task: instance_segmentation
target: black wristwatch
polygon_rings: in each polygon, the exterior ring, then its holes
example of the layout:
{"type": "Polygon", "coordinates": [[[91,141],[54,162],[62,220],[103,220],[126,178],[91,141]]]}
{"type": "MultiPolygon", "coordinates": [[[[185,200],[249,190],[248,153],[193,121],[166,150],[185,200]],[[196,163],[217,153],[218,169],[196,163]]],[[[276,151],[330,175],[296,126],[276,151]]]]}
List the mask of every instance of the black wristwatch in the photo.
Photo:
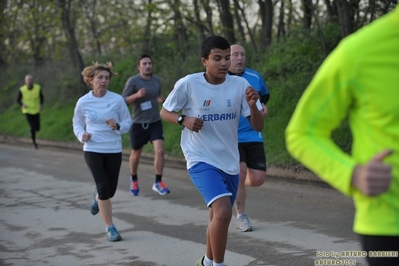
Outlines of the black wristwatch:
{"type": "Polygon", "coordinates": [[[183,122],[186,116],[187,115],[179,115],[177,119],[177,122],[181,125],[183,125],[183,122]]]}
{"type": "Polygon", "coordinates": [[[116,129],[119,130],[120,130],[120,124],[118,123],[116,123],[116,129]]]}

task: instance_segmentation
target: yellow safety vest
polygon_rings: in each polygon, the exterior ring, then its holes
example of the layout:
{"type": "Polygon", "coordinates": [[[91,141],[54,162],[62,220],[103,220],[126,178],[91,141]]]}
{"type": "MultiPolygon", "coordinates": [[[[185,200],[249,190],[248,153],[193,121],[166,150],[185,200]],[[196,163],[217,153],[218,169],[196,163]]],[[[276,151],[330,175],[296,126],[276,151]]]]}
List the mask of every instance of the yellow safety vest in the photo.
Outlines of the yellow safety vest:
{"type": "Polygon", "coordinates": [[[20,88],[20,91],[22,95],[22,103],[27,106],[26,107],[26,108],[22,107],[22,113],[27,114],[33,114],[31,115],[38,114],[40,111],[40,89],[41,89],[40,85],[36,84],[34,84],[32,89],[30,91],[26,85],[25,85],[20,88]]]}

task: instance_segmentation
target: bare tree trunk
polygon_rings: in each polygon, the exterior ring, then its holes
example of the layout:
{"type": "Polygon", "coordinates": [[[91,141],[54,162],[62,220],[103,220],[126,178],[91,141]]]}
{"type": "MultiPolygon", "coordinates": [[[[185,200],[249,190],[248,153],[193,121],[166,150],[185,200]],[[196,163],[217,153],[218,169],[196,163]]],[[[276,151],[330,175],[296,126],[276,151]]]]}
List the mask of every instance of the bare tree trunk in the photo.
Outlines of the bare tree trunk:
{"type": "MultiPolygon", "coordinates": [[[[145,28],[144,33],[144,39],[142,49],[143,53],[149,53],[150,51],[151,30],[152,20],[153,20],[152,15],[151,8],[147,8],[147,15],[145,28]]],[[[149,6],[152,4],[152,0],[148,0],[148,2],[147,6],[149,6]]]]}
{"type": "Polygon", "coordinates": [[[230,11],[230,4],[229,0],[219,0],[217,1],[218,3],[221,23],[223,27],[222,30],[224,34],[224,37],[232,44],[236,42],[234,31],[234,27],[233,18],[230,11]]]}
{"type": "Polygon", "coordinates": [[[330,22],[338,24],[338,17],[337,10],[335,2],[335,0],[333,0],[333,3],[331,4],[330,0],[324,0],[324,2],[326,6],[327,11],[328,19],[330,22]]]}
{"type": "Polygon", "coordinates": [[[354,31],[360,27],[359,24],[359,6],[360,0],[349,0],[350,10],[350,17],[352,22],[353,28],[354,26],[353,31],[354,31]]]}
{"type": "Polygon", "coordinates": [[[210,0],[201,0],[201,5],[205,11],[207,19],[207,21],[209,32],[210,35],[214,35],[212,19],[213,18],[212,13],[212,11],[209,4],[210,2],[210,0]]]}
{"type": "Polygon", "coordinates": [[[96,45],[97,53],[99,55],[103,54],[102,53],[101,45],[98,36],[98,34],[96,26],[96,15],[95,11],[96,11],[95,7],[97,6],[97,0],[92,0],[92,6],[89,6],[89,0],[88,2],[87,0],[83,2],[83,6],[86,12],[85,12],[90,24],[90,28],[93,38],[94,41],[96,45]]]}
{"type": "MultiPolygon", "coordinates": [[[[6,27],[7,27],[6,23],[6,19],[4,15],[0,16],[0,66],[6,66],[7,62],[7,55],[6,57],[7,50],[5,45],[4,42],[6,38],[7,33],[6,32],[6,27]]],[[[7,1],[0,1],[0,14],[4,14],[4,10],[6,9],[7,1]]]]}
{"type": "Polygon", "coordinates": [[[341,25],[341,37],[343,38],[347,36],[353,32],[353,22],[351,18],[351,15],[350,6],[346,0],[336,0],[336,2],[338,14],[339,21],[341,25]]]}
{"type": "Polygon", "coordinates": [[[324,1],[326,8],[329,19],[330,18],[334,16],[334,13],[331,5],[330,0],[324,0],[324,1]]]}
{"type": "Polygon", "coordinates": [[[375,12],[375,6],[376,8],[375,0],[369,0],[368,8],[367,9],[367,13],[369,14],[369,18],[368,23],[370,23],[374,20],[375,12]]]}
{"type": "Polygon", "coordinates": [[[261,44],[268,50],[271,44],[272,40],[272,31],[273,11],[273,5],[271,0],[258,0],[258,4],[259,4],[262,26],[260,37],[261,37],[261,44]]]}
{"type": "MultiPolygon", "coordinates": [[[[315,9],[311,9],[313,10],[313,14],[317,28],[318,33],[320,37],[323,49],[324,58],[325,57],[327,57],[327,51],[325,38],[321,28],[319,20],[317,15],[315,9]]],[[[317,0],[316,5],[317,6],[319,0],[317,0]]]]}
{"type": "Polygon", "coordinates": [[[279,15],[278,26],[277,38],[280,39],[281,36],[285,36],[285,26],[284,22],[285,16],[284,12],[285,10],[285,0],[281,0],[280,3],[279,15]]]}
{"type": "Polygon", "coordinates": [[[175,0],[174,5],[173,12],[174,10],[174,19],[177,32],[178,38],[180,45],[184,46],[187,44],[188,40],[188,38],[185,25],[184,24],[180,10],[180,0],[175,0]]]}
{"type": "Polygon", "coordinates": [[[200,13],[199,9],[198,0],[193,0],[194,9],[195,23],[197,26],[198,30],[200,34],[200,39],[201,41],[205,39],[206,37],[205,38],[204,28],[201,21],[200,17],[200,13]]]}
{"type": "Polygon", "coordinates": [[[312,0],[302,0],[304,16],[303,19],[304,24],[303,25],[306,30],[310,30],[311,29],[312,21],[313,7],[312,0]]]}
{"type": "Polygon", "coordinates": [[[172,9],[174,13],[174,23],[176,32],[176,36],[178,41],[179,52],[180,51],[183,58],[184,60],[185,56],[186,48],[188,40],[188,37],[186,32],[186,28],[184,24],[180,10],[180,0],[174,0],[172,7],[172,9]]]}
{"type": "MultiPolygon", "coordinates": [[[[35,67],[38,67],[42,65],[44,60],[42,50],[46,40],[44,36],[39,32],[43,31],[39,24],[38,26],[39,21],[35,20],[32,24],[33,24],[33,30],[28,32],[28,38],[32,52],[33,60],[34,58],[34,63],[35,67]]],[[[29,11],[34,12],[38,10],[33,11],[32,9],[29,11]]]]}
{"type": "Polygon", "coordinates": [[[44,61],[44,58],[42,52],[42,48],[46,40],[43,36],[41,37],[37,37],[41,35],[35,35],[35,33],[31,32],[29,34],[30,36],[28,37],[33,54],[34,63],[35,67],[38,67],[42,65],[44,61]]]}
{"type": "Polygon", "coordinates": [[[287,31],[289,34],[290,30],[292,24],[294,9],[293,5],[292,0],[288,0],[288,13],[287,17],[288,15],[287,22],[287,31]]]}
{"type": "Polygon", "coordinates": [[[238,1],[235,0],[235,2],[237,2],[237,6],[234,7],[238,9],[239,9],[241,14],[241,16],[245,23],[247,31],[251,41],[251,43],[253,47],[255,52],[257,52],[257,47],[254,36],[250,27],[244,11],[242,7],[240,5],[238,1]]]}
{"type": "Polygon", "coordinates": [[[63,26],[68,43],[69,51],[75,65],[76,76],[78,81],[77,88],[77,93],[80,95],[86,94],[87,89],[86,85],[82,79],[81,72],[84,68],[84,64],[82,58],[78,49],[78,45],[76,37],[75,32],[70,19],[71,7],[71,0],[58,0],[58,4],[61,9],[61,17],[63,26]]]}
{"type": "Polygon", "coordinates": [[[32,2],[27,5],[29,9],[28,21],[30,29],[27,32],[27,39],[30,45],[30,49],[31,49],[35,67],[38,67],[42,65],[44,61],[44,48],[46,41],[46,39],[42,32],[46,32],[48,27],[46,23],[38,18],[41,18],[43,13],[43,8],[47,5],[43,4],[32,2]]]}
{"type": "MultiPolygon", "coordinates": [[[[238,0],[234,0],[234,15],[237,27],[239,33],[239,37],[237,38],[239,42],[245,42],[245,34],[244,29],[241,23],[241,19],[239,13],[240,7],[238,0]]],[[[245,21],[245,16],[244,18],[245,21]]]]}

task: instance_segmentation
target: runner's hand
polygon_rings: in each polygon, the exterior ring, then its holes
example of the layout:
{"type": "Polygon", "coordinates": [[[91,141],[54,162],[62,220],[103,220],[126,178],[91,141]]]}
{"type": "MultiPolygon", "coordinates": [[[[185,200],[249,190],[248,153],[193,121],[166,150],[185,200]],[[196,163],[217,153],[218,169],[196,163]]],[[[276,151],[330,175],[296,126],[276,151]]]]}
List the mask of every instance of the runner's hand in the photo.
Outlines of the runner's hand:
{"type": "Polygon", "coordinates": [[[253,87],[249,86],[248,87],[246,90],[245,95],[246,100],[250,106],[256,105],[257,100],[259,99],[259,95],[258,93],[253,87]]]}
{"type": "Polygon", "coordinates": [[[385,150],[374,156],[369,162],[364,165],[357,165],[353,173],[351,182],[353,186],[362,191],[365,195],[370,196],[376,196],[387,191],[389,188],[392,178],[392,167],[389,165],[383,163],[383,159],[392,154],[393,150],[385,150]]]}
{"type": "Polygon", "coordinates": [[[82,137],[82,142],[86,142],[91,139],[92,134],[90,133],[85,132],[82,137]]]}

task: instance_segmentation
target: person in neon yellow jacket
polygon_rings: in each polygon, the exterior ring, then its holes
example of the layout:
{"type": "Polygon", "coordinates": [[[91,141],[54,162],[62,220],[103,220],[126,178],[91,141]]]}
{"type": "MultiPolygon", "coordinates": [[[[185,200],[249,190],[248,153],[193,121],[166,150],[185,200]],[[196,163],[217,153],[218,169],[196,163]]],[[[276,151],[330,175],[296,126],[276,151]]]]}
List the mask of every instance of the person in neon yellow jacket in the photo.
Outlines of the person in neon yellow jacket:
{"type": "Polygon", "coordinates": [[[25,114],[27,120],[30,126],[30,134],[33,144],[36,150],[38,147],[36,140],[36,132],[40,131],[40,111],[42,110],[44,99],[40,85],[33,83],[33,75],[26,75],[25,80],[25,85],[20,88],[17,100],[18,104],[22,107],[22,113],[25,114]]]}
{"type": "Polygon", "coordinates": [[[364,251],[397,251],[391,254],[395,258],[373,258],[370,252],[367,260],[370,265],[399,265],[398,251],[399,247],[399,99],[399,5],[391,12],[383,16],[344,39],[332,53],[325,60],[299,101],[285,132],[287,149],[292,156],[336,189],[353,199],[356,210],[353,229],[359,235],[364,251]],[[344,153],[334,142],[331,137],[332,133],[346,117],[348,119],[353,139],[351,154],[344,153]]]}

